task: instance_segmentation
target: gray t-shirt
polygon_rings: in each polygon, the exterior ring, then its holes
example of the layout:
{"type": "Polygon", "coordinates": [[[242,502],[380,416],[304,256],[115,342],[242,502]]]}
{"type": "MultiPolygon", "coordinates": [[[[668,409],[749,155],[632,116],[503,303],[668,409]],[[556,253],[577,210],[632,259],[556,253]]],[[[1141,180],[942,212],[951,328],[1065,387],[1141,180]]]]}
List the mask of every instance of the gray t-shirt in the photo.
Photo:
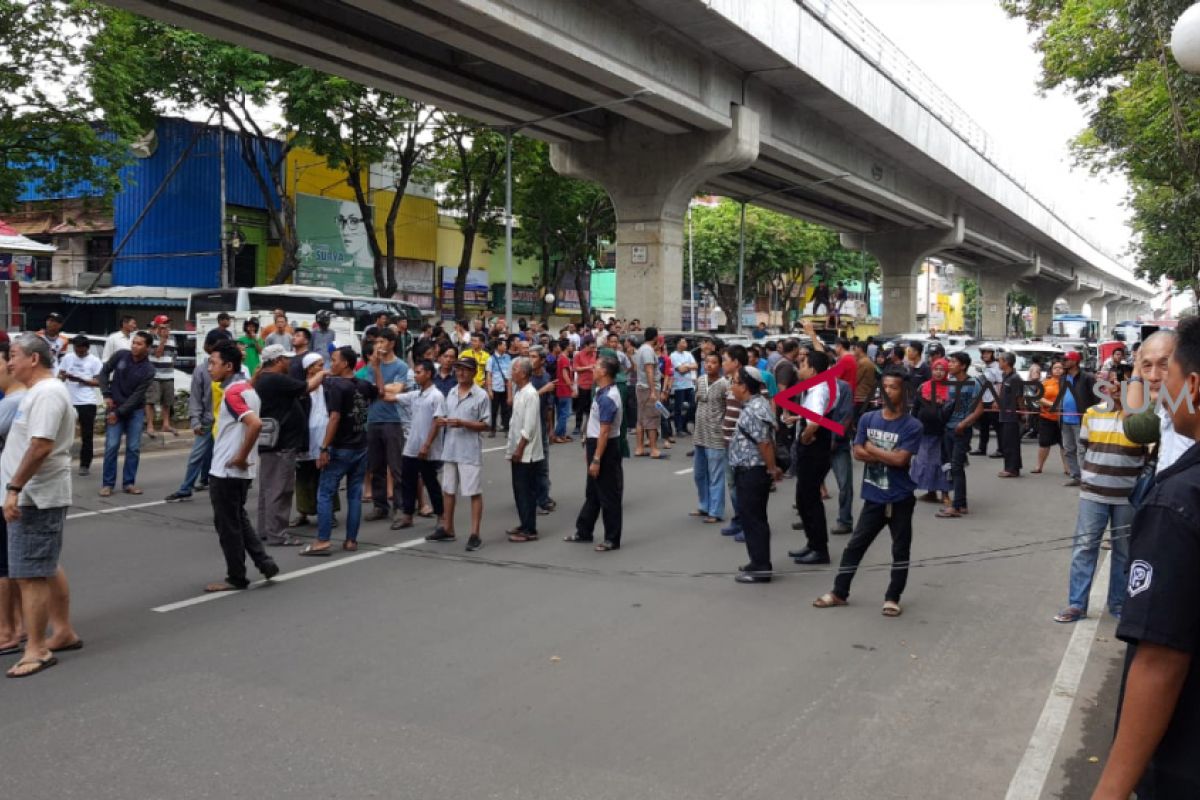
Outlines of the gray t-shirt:
{"type": "Polygon", "coordinates": [[[44,379],[22,394],[3,452],[0,456],[0,483],[6,485],[12,481],[33,438],[47,439],[53,442],[52,448],[39,469],[26,483],[18,501],[20,505],[32,505],[39,509],[66,507],[72,503],[70,448],[74,439],[76,413],[66,388],[60,380],[44,379]]]}
{"type": "Polygon", "coordinates": [[[658,388],[660,377],[658,373],[658,358],[653,348],[645,343],[638,348],[633,363],[637,376],[637,387],[658,388]],[[648,383],[645,368],[649,363],[653,369],[654,383],[653,387],[648,383]]]}
{"type": "Polygon", "coordinates": [[[287,333],[280,333],[276,332],[267,336],[265,340],[266,346],[279,345],[283,347],[285,351],[290,352],[295,351],[292,342],[291,335],[287,333]]]}
{"type": "MultiPolygon", "coordinates": [[[[476,422],[490,423],[490,401],[486,392],[473,383],[467,395],[460,398],[458,386],[451,388],[445,398],[446,419],[458,419],[476,422]]],[[[442,452],[442,461],[480,466],[482,462],[482,433],[462,428],[445,428],[442,452]]]]}

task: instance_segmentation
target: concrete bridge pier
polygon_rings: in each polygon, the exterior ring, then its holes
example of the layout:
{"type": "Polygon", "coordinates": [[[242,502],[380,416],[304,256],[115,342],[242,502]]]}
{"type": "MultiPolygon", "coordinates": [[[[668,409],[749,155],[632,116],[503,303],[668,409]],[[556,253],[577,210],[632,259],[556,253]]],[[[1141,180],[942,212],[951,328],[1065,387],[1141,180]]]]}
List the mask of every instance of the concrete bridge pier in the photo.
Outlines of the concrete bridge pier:
{"type": "Polygon", "coordinates": [[[965,226],[963,216],[955,216],[952,229],[908,229],[864,236],[842,234],[841,241],[844,248],[857,250],[864,249],[878,260],[881,270],[882,296],[881,333],[890,334],[915,330],[918,277],[920,268],[926,258],[943,250],[959,246],[963,241],[965,226]]]}
{"type": "MultiPolygon", "coordinates": [[[[718,175],[747,168],[757,160],[760,137],[758,115],[747,107],[735,105],[732,109],[732,127],[726,131],[665,135],[619,121],[602,141],[552,145],[551,164],[562,175],[595,181],[605,188],[613,202],[617,220],[617,274],[616,301],[618,315],[669,329],[680,328],[682,316],[684,222],[689,202],[703,183],[718,175]]],[[[753,297],[753,287],[748,287],[746,296],[753,297]]]]}
{"type": "Polygon", "coordinates": [[[1036,312],[1034,334],[1042,337],[1048,333],[1054,316],[1054,306],[1057,300],[1061,295],[1065,284],[1042,278],[1032,284],[1032,293],[1034,297],[1036,306],[1036,312]]]}
{"type": "Polygon", "coordinates": [[[984,339],[993,340],[1001,340],[1006,337],[1008,330],[1008,296],[1014,285],[1012,274],[998,269],[994,270],[980,268],[978,281],[980,298],[981,334],[984,339]]]}
{"type": "Polygon", "coordinates": [[[1092,287],[1080,284],[1076,278],[1076,288],[1063,292],[1061,296],[1066,299],[1071,314],[1083,314],[1085,305],[1094,308],[1095,301],[1104,296],[1105,292],[1102,287],[1092,287]]]}

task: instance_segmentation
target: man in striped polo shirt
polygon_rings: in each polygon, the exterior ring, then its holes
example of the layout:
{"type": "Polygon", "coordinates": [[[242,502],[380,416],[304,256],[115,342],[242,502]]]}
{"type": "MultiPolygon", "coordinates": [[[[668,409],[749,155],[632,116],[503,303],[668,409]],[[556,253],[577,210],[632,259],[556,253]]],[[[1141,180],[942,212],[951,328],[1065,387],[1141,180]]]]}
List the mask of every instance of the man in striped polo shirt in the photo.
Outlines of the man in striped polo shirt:
{"type": "MultiPolygon", "coordinates": [[[[1080,429],[1081,484],[1079,507],[1069,578],[1069,605],[1055,616],[1055,622],[1072,623],[1086,616],[1088,600],[1105,527],[1111,530],[1112,545],[1108,608],[1112,616],[1119,617],[1125,600],[1130,528],[1134,514],[1129,499],[1146,458],[1146,447],[1133,442],[1124,434],[1119,390],[1110,392],[1100,388],[1109,395],[1108,411],[1103,403],[1090,407],[1083,417],[1080,429]]],[[[1099,376],[1115,382],[1113,376],[1099,376]]]]}

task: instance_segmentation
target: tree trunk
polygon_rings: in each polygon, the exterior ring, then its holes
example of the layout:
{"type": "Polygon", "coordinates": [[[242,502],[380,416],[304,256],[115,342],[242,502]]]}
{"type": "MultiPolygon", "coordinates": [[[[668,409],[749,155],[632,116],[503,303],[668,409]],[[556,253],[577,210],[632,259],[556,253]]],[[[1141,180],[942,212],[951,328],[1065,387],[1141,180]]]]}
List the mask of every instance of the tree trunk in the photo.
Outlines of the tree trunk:
{"type": "Polygon", "coordinates": [[[454,284],[454,313],[456,321],[466,319],[465,310],[465,288],[467,277],[470,267],[474,243],[477,234],[475,227],[463,227],[462,231],[463,237],[463,247],[454,284]]]}
{"type": "Polygon", "coordinates": [[[412,149],[406,147],[405,156],[406,161],[402,163],[400,176],[393,186],[394,196],[387,216],[385,234],[386,257],[385,278],[385,296],[390,298],[396,296],[398,288],[395,271],[395,246],[396,242],[395,225],[410,179],[413,165],[410,161],[415,162],[415,156],[411,155],[412,149]]]}
{"type": "Polygon", "coordinates": [[[582,261],[576,264],[574,279],[574,283],[580,307],[581,323],[587,326],[589,318],[590,305],[589,300],[584,291],[584,278],[585,274],[589,274],[586,261],[582,261]]]}
{"type": "Polygon", "coordinates": [[[343,165],[348,175],[347,182],[353,190],[363,221],[372,255],[374,284],[377,296],[388,296],[386,282],[384,274],[382,253],[380,248],[372,209],[362,183],[363,167],[353,160],[345,160],[343,165]]]}

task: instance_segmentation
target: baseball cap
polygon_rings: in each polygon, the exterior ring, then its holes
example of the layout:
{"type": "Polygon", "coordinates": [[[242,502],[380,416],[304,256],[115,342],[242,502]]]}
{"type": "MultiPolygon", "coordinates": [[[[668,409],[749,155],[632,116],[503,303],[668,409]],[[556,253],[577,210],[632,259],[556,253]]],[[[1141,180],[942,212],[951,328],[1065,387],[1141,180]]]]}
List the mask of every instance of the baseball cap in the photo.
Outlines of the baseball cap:
{"type": "Polygon", "coordinates": [[[293,357],[294,353],[287,351],[282,345],[274,344],[266,347],[262,350],[261,357],[261,362],[266,363],[281,358],[288,358],[293,357]]]}
{"type": "Polygon", "coordinates": [[[1065,358],[1066,361],[1079,362],[1082,360],[1081,354],[1077,351],[1073,351],[1066,353],[1065,358]]]}
{"type": "Polygon", "coordinates": [[[64,323],[64,318],[62,314],[58,312],[52,312],[47,315],[46,320],[49,321],[53,320],[60,323],[64,323]]]}
{"type": "Polygon", "coordinates": [[[170,318],[165,315],[159,315],[154,318],[152,322],[152,326],[156,327],[170,324],[170,318]]]}
{"type": "Polygon", "coordinates": [[[478,370],[478,363],[474,358],[468,357],[464,357],[457,360],[454,364],[454,368],[464,368],[474,370],[478,370]]]}

